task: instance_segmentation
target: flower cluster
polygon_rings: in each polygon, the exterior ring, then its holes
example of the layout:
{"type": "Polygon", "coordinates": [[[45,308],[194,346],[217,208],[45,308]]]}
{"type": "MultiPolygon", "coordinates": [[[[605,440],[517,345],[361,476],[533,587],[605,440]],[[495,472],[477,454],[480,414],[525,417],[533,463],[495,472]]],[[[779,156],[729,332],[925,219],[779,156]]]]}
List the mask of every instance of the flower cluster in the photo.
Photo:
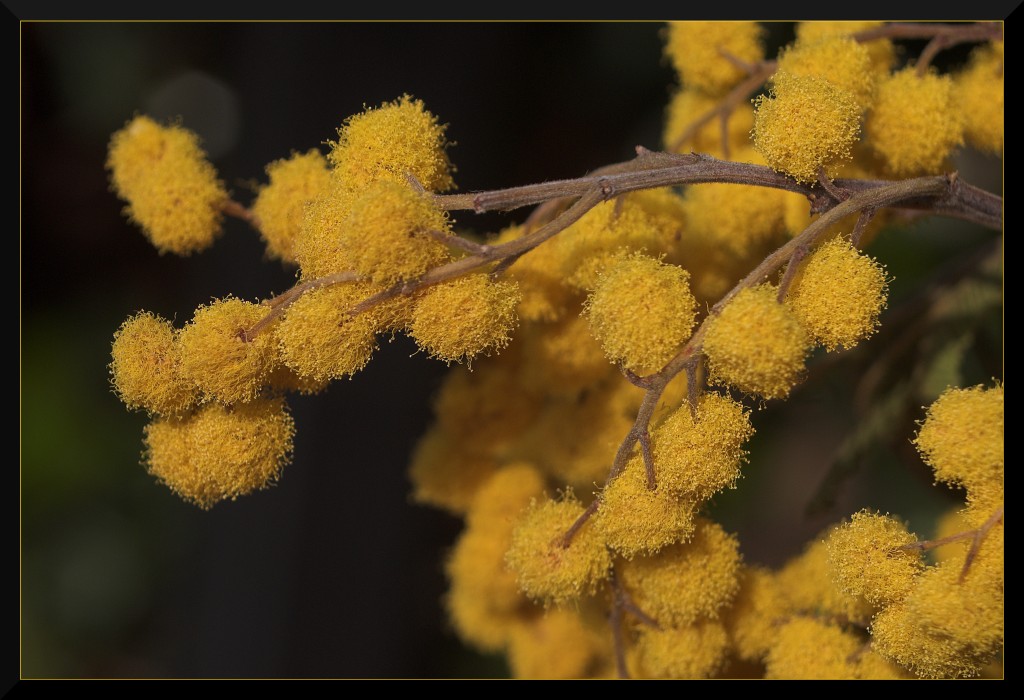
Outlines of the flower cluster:
{"type": "Polygon", "coordinates": [[[458,636],[483,652],[503,652],[519,677],[605,677],[706,678],[752,668],[769,678],[926,678],[974,675],[1002,649],[1003,387],[948,390],[930,408],[914,443],[938,480],[966,490],[967,506],[934,541],[920,541],[901,520],[866,509],[826,531],[776,571],[744,560],[739,539],[713,518],[713,499],[739,484],[758,416],[748,404],[786,398],[802,380],[812,352],[851,349],[875,334],[888,299],[889,274],[862,249],[888,221],[879,210],[903,205],[992,218],[977,192],[965,204],[942,172],[955,149],[965,144],[993,152],[1002,148],[1002,41],[979,46],[960,72],[943,75],[925,63],[897,67],[895,47],[880,23],[801,23],[794,42],[769,61],[756,22],[677,22],[667,27],[665,53],[681,81],[667,108],[663,154],[639,149],[637,159],[576,181],[472,195],[443,194],[455,187],[444,123],[408,94],[344,120],[326,155],[315,149],[273,161],[249,209],[231,199],[190,131],[137,116],[111,140],[107,167],[128,215],[163,253],[191,254],[213,244],[225,214],[240,216],[260,232],[269,256],[296,267],[297,284],[262,304],[228,296],[199,307],[182,328],[148,312],[135,313],[115,332],[110,369],[113,388],[127,407],[148,412],[143,461],[150,474],[203,509],[274,484],[291,455],[294,427],[284,400],[288,392],[314,393],[368,365],[382,335],[406,333],[429,357],[455,364],[434,400],[435,422],[418,443],[409,468],[413,498],[464,519],[464,529],[446,557],[446,611],[458,636]],[[449,212],[521,207],[525,189],[542,205],[524,222],[483,237],[460,234],[449,212]],[[960,548],[932,564],[921,553],[941,544],[960,548]]]}

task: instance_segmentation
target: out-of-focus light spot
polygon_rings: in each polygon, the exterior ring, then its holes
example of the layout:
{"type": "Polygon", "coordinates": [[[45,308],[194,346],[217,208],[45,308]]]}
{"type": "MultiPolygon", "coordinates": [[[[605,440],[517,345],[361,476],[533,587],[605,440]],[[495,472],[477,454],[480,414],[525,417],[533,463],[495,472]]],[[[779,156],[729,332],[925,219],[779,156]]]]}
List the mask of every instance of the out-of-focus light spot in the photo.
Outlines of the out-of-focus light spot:
{"type": "Polygon", "coordinates": [[[146,101],[144,112],[158,120],[181,118],[183,126],[199,134],[204,148],[213,161],[231,151],[237,143],[240,130],[240,116],[237,97],[232,89],[223,82],[203,72],[191,71],[177,75],[158,86],[146,101]]]}

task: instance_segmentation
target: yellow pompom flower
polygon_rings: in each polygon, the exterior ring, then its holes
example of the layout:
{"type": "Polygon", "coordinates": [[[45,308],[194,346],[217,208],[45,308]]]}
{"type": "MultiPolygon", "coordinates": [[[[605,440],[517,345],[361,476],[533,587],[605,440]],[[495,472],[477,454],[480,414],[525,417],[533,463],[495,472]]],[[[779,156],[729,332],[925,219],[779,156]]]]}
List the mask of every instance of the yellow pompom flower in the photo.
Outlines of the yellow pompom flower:
{"type": "Polygon", "coordinates": [[[351,210],[355,197],[354,192],[341,186],[333,177],[328,186],[304,208],[302,221],[293,245],[293,252],[303,280],[309,280],[353,269],[349,248],[341,247],[340,234],[343,223],[351,210]]]}
{"type": "Polygon", "coordinates": [[[665,51],[673,66],[677,71],[684,86],[699,89],[711,94],[721,94],[746,77],[745,72],[722,54],[722,50],[746,63],[755,64],[764,58],[763,31],[758,22],[740,21],[678,21],[669,23],[665,51]]]}
{"type": "MultiPolygon", "coordinates": [[[[691,139],[675,148],[677,142],[693,123],[719,105],[719,101],[716,97],[695,89],[681,89],[674,94],[667,107],[663,138],[664,148],[684,153],[691,152],[707,153],[718,158],[724,157],[721,121],[720,117],[715,117],[698,129],[691,139]]],[[[730,149],[736,149],[749,143],[749,136],[753,123],[753,107],[749,104],[739,104],[727,117],[727,138],[730,149]]]]}
{"type": "Polygon", "coordinates": [[[424,103],[406,94],[394,101],[350,117],[339,130],[339,140],[331,143],[330,161],[334,167],[334,176],[349,189],[361,189],[374,181],[385,180],[407,183],[406,175],[410,174],[429,191],[436,192],[448,190],[454,186],[451,174],[453,169],[446,153],[448,143],[445,137],[446,125],[440,124],[435,116],[426,110],[424,103]]]}
{"type": "Polygon", "coordinates": [[[801,266],[788,291],[786,303],[814,341],[831,351],[840,346],[850,348],[876,331],[880,311],[885,307],[887,295],[887,280],[884,268],[871,257],[861,253],[844,237],[836,237],[816,249],[801,266]]]}
{"type": "Polygon", "coordinates": [[[498,464],[492,456],[468,449],[460,438],[440,430],[434,429],[422,436],[415,447],[411,458],[408,475],[412,485],[412,500],[443,509],[455,515],[464,515],[469,508],[476,494],[498,469],[498,464]]]}
{"type": "Polygon", "coordinates": [[[171,252],[180,255],[187,255],[207,249],[220,233],[223,215],[220,206],[228,199],[228,195],[194,133],[179,126],[162,126],[149,117],[138,116],[113,135],[109,145],[106,166],[110,170],[113,188],[122,199],[128,202],[125,212],[141,229],[161,253],[171,252]]]}
{"type": "Polygon", "coordinates": [[[695,321],[696,302],[689,288],[687,272],[678,266],[670,265],[641,254],[633,254],[621,258],[602,273],[592,294],[587,298],[585,309],[593,334],[601,344],[608,358],[641,375],[656,372],[673,357],[690,335],[695,321]]]}
{"type": "Polygon", "coordinates": [[[921,641],[920,648],[933,650],[931,655],[919,659],[911,649],[902,649],[903,658],[897,649],[884,648],[898,661],[908,666],[917,674],[928,677],[940,677],[960,675],[976,675],[981,666],[993,659],[1002,648],[1004,639],[1004,547],[1003,526],[997,525],[987,535],[965,577],[961,580],[965,553],[926,570],[904,602],[907,616],[913,619],[912,631],[921,641]]]}
{"type": "Polygon", "coordinates": [[[518,322],[515,311],[519,298],[518,286],[514,281],[500,280],[494,282],[487,273],[475,273],[430,287],[417,302],[413,314],[409,332],[418,345],[432,356],[447,362],[464,362],[484,353],[489,354],[505,347],[510,342],[510,333],[518,322]]]}
{"type": "Polygon", "coordinates": [[[739,658],[756,663],[761,660],[774,643],[777,629],[777,621],[786,617],[789,611],[779,584],[772,571],[759,567],[745,567],[740,576],[740,586],[733,603],[723,614],[723,621],[729,633],[733,649],[739,658]]]}
{"type": "Polygon", "coordinates": [[[831,178],[836,167],[851,158],[852,148],[860,133],[860,107],[854,94],[821,77],[810,75],[794,75],[780,70],[773,76],[770,97],[760,96],[755,100],[756,110],[752,135],[755,149],[762,154],[770,167],[793,177],[801,183],[815,183],[822,167],[831,178]]]}
{"type": "Polygon", "coordinates": [[[723,608],[733,600],[738,590],[741,561],[738,538],[726,532],[717,523],[701,518],[698,522],[693,538],[689,542],[676,544],[664,548],[652,556],[623,561],[621,567],[622,582],[638,607],[657,621],[662,628],[690,625],[702,618],[717,619],[723,608]]]}
{"type": "Polygon", "coordinates": [[[535,606],[527,601],[530,609],[503,610],[492,605],[491,601],[474,588],[453,583],[443,600],[449,621],[460,640],[484,653],[492,653],[504,651],[515,630],[529,623],[536,615],[535,606]]]}
{"type": "Polygon", "coordinates": [[[514,363],[507,361],[511,352],[499,356],[481,359],[473,368],[461,367],[453,368],[445,378],[434,400],[434,410],[438,427],[459,439],[466,448],[492,452],[504,449],[516,440],[535,417],[538,408],[536,397],[521,390],[514,363]],[[472,431],[467,431],[467,426],[472,426],[472,431]]]}
{"type": "Polygon", "coordinates": [[[777,582],[788,610],[808,614],[818,614],[848,619],[853,622],[866,624],[871,618],[874,608],[864,599],[846,594],[835,585],[828,561],[828,552],[824,541],[820,535],[805,547],[803,552],[789,561],[777,574],[777,582]]]}
{"type": "Polygon", "coordinates": [[[708,359],[711,379],[716,383],[732,385],[743,392],[760,395],[768,399],[785,397],[798,380],[810,342],[806,332],[791,312],[776,300],[777,291],[771,284],[744,289],[735,295],[719,314],[709,319],[703,347],[708,359]]]}
{"type": "Polygon", "coordinates": [[[662,190],[648,193],[630,193],[596,206],[552,241],[556,254],[562,262],[565,279],[569,286],[579,290],[592,290],[597,284],[602,273],[621,258],[625,251],[644,251],[654,256],[669,252],[675,245],[683,225],[678,197],[662,190]]]}
{"type": "MultiPolygon", "coordinates": [[[[809,42],[832,37],[849,37],[856,33],[881,27],[884,23],[879,21],[809,21],[796,24],[796,34],[798,41],[809,42]]],[[[889,38],[872,40],[866,44],[875,74],[880,77],[888,74],[895,60],[895,46],[889,38]]]]}
{"type": "Polygon", "coordinates": [[[271,372],[278,363],[277,342],[272,331],[268,329],[248,340],[244,333],[268,314],[268,309],[258,304],[228,297],[197,308],[191,321],[179,333],[182,373],[199,387],[206,397],[228,404],[252,400],[266,383],[271,372]]]}
{"type": "Polygon", "coordinates": [[[648,488],[644,464],[638,456],[629,461],[623,472],[605,486],[600,495],[600,503],[593,525],[607,545],[620,555],[628,559],[641,555],[653,554],[672,544],[687,540],[693,535],[696,523],[695,516],[699,504],[692,497],[683,497],[662,486],[652,490],[648,488]]]}
{"type": "Polygon", "coordinates": [[[198,387],[183,376],[181,369],[180,351],[171,322],[148,312],[142,312],[127,319],[115,333],[112,347],[110,369],[112,386],[121,400],[130,409],[140,409],[163,415],[179,414],[190,408],[199,398],[198,387]]]}
{"type": "Polygon", "coordinates": [[[720,183],[689,186],[684,196],[684,206],[687,218],[686,238],[699,238],[703,244],[718,250],[722,250],[737,258],[762,258],[769,248],[779,244],[785,233],[785,204],[787,193],[782,190],[757,186],[720,183]]]}
{"type": "Polygon", "coordinates": [[[825,79],[853,95],[861,112],[870,107],[875,87],[875,74],[872,68],[870,55],[866,45],[844,36],[832,36],[816,40],[799,40],[781,53],[778,60],[778,70],[794,75],[819,77],[825,79]]]}
{"type": "Polygon", "coordinates": [[[1001,155],[1003,150],[1004,112],[1003,42],[994,42],[974,50],[968,67],[955,76],[955,92],[960,112],[964,119],[964,134],[968,143],[981,150],[1001,155]]]}
{"type": "Polygon", "coordinates": [[[318,382],[354,375],[368,363],[376,346],[374,317],[370,312],[353,316],[348,312],[368,295],[367,286],[360,284],[338,284],[308,291],[289,306],[276,332],[280,345],[280,352],[284,363],[302,377],[318,382]]]}
{"type": "Polygon", "coordinates": [[[954,83],[951,77],[932,73],[920,76],[913,65],[893,74],[879,84],[875,102],[867,117],[865,124],[866,141],[891,175],[898,177],[908,177],[941,172],[954,149],[963,144],[963,117],[956,97],[954,83]]]}
{"type": "Polygon", "coordinates": [[[570,485],[584,492],[592,492],[594,485],[606,479],[616,447],[635,419],[635,411],[630,415],[616,403],[615,385],[624,385],[632,390],[636,388],[622,381],[621,376],[613,376],[576,396],[549,398],[539,410],[529,429],[517,443],[516,449],[523,451],[522,457],[533,460],[558,483],[570,485]],[[586,440],[578,439],[581,434],[588,435],[586,440]]]}
{"type": "Polygon", "coordinates": [[[588,676],[592,669],[611,655],[609,634],[591,628],[579,612],[567,609],[550,609],[529,623],[515,627],[510,636],[508,651],[508,661],[513,677],[520,679],[579,679],[588,676]]]}
{"type": "Polygon", "coordinates": [[[571,397],[592,386],[613,371],[600,345],[591,333],[589,324],[585,318],[573,314],[553,324],[529,324],[524,327],[522,335],[523,355],[522,381],[524,386],[539,393],[571,397]]]}
{"type": "Polygon", "coordinates": [[[236,498],[273,484],[290,458],[295,427],[282,398],[256,400],[228,408],[217,404],[207,404],[188,417],[157,419],[146,427],[144,460],[149,472],[183,498],[205,509],[223,500],[236,498]]]}
{"type": "Polygon", "coordinates": [[[725,661],[729,642],[727,633],[721,623],[714,621],[704,621],[684,627],[654,630],[644,629],[638,641],[640,663],[645,675],[655,678],[678,679],[700,679],[709,677],[721,668],[725,661]]]}
{"type": "Polygon", "coordinates": [[[948,389],[928,409],[926,418],[914,442],[925,461],[933,468],[937,480],[966,487],[970,502],[980,498],[987,502],[992,499],[984,497],[993,492],[1001,499],[1003,487],[1004,463],[1004,392],[1001,384],[989,389],[980,385],[965,389],[948,389]]]}
{"type": "Polygon", "coordinates": [[[449,233],[449,224],[445,213],[436,207],[428,195],[418,193],[405,183],[382,181],[368,185],[352,203],[350,212],[341,225],[338,239],[342,253],[355,271],[375,283],[387,285],[417,276],[450,258],[447,247],[427,232],[449,233]]]}
{"type": "Polygon", "coordinates": [[[765,678],[780,680],[822,680],[853,679],[857,678],[856,654],[863,644],[857,637],[834,624],[808,617],[793,617],[777,630],[776,639],[768,652],[765,662],[766,667],[765,678]]]}
{"type": "Polygon", "coordinates": [[[473,497],[466,518],[467,528],[481,532],[510,534],[515,519],[523,509],[527,507],[533,499],[541,497],[544,491],[545,481],[543,474],[530,464],[523,462],[515,462],[502,467],[487,480],[473,497]]]}
{"type": "Polygon", "coordinates": [[[507,564],[516,574],[521,590],[532,598],[560,604],[595,592],[598,584],[607,577],[611,564],[611,555],[594,527],[585,525],[576,532],[568,545],[564,543],[564,535],[584,511],[583,506],[569,493],[561,500],[533,501],[526,511],[519,516],[513,529],[512,542],[506,557],[507,564]]]}
{"type": "Polygon", "coordinates": [[[268,256],[291,263],[296,262],[294,247],[303,223],[304,212],[308,204],[329,188],[330,176],[325,157],[314,148],[306,153],[294,153],[288,158],[275,161],[265,167],[270,183],[261,187],[251,209],[257,218],[260,233],[266,243],[268,256]]]}
{"type": "Polygon", "coordinates": [[[728,397],[712,392],[704,394],[699,401],[695,419],[688,405],[675,409],[653,433],[653,453],[659,488],[703,502],[725,488],[733,487],[740,474],[740,468],[745,458],[742,446],[754,433],[748,414],[742,405],[728,397]]]}
{"type": "Polygon", "coordinates": [[[916,577],[924,569],[919,552],[899,549],[918,540],[902,523],[891,517],[863,511],[853,514],[851,521],[832,530],[826,543],[829,566],[837,586],[848,595],[861,596],[874,605],[883,606],[902,601],[915,585],[916,577]]]}

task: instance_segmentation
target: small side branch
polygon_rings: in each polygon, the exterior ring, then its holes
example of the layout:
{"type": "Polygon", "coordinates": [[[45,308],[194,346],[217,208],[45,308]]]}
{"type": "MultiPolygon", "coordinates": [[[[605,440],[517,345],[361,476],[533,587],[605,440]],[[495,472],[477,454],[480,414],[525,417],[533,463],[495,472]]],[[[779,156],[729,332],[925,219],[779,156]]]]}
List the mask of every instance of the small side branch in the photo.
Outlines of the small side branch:
{"type": "Polygon", "coordinates": [[[259,220],[252,211],[240,203],[232,199],[228,199],[221,203],[220,208],[225,215],[233,217],[243,221],[259,232],[260,224],[259,220]]]}

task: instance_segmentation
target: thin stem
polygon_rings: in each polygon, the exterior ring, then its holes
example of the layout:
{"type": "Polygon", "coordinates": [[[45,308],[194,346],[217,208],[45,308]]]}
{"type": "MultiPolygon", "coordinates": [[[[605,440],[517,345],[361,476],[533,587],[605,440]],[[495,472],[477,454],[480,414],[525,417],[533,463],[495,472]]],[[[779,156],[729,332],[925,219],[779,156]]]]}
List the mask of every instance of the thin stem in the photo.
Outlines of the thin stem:
{"type": "Polygon", "coordinates": [[[221,203],[220,208],[224,214],[241,220],[248,224],[253,228],[258,231],[260,230],[260,224],[259,220],[252,211],[240,203],[231,199],[227,199],[221,203]]]}
{"type": "Polygon", "coordinates": [[[713,108],[691,123],[677,139],[670,144],[668,151],[677,152],[686,143],[695,137],[698,131],[718,116],[725,121],[737,106],[750,98],[776,70],[778,64],[774,61],[764,61],[753,66],[753,70],[748,71],[749,77],[735,87],[713,108]]]}
{"type": "Polygon", "coordinates": [[[977,530],[969,530],[933,540],[923,540],[914,542],[899,546],[895,549],[901,550],[921,552],[927,551],[942,546],[967,539],[973,539],[976,534],[977,530]]]}
{"type": "Polygon", "coordinates": [[[997,40],[1002,38],[1003,32],[1001,24],[997,22],[959,23],[937,23],[933,22],[911,23],[894,22],[853,34],[852,38],[861,43],[881,38],[902,39],[928,39],[940,36],[958,36],[962,42],[997,40]]]}
{"type": "Polygon", "coordinates": [[[803,258],[807,255],[808,251],[807,247],[798,247],[793,253],[788,262],[786,268],[783,278],[780,282],[777,297],[778,303],[783,303],[800,264],[803,258]]]}
{"type": "MultiPolygon", "coordinates": [[[[720,160],[707,155],[656,152],[640,148],[635,160],[619,165],[631,166],[619,172],[467,194],[435,196],[435,203],[444,210],[472,209],[478,212],[515,209],[558,198],[581,196],[600,188],[605,200],[619,194],[646,189],[712,182],[764,186],[802,194],[810,200],[812,213],[823,213],[841,201],[818,188],[798,183],[793,179],[766,166],[720,160]]],[[[1000,230],[1002,225],[1002,198],[954,178],[954,185],[945,199],[937,201],[932,197],[909,197],[899,203],[902,208],[921,209],[943,215],[973,221],[988,228],[1000,230]]],[[[833,180],[834,185],[848,195],[892,185],[894,181],[845,179],[833,180]]],[[[535,234],[529,234],[506,245],[526,240],[535,234]]]]}
{"type": "Polygon", "coordinates": [[[701,362],[702,355],[695,355],[691,362],[685,364],[685,368],[687,383],[687,400],[692,419],[696,419],[697,415],[697,410],[701,387],[698,382],[698,372],[701,362]]]}
{"type": "Polygon", "coordinates": [[[454,234],[448,233],[434,229],[425,231],[426,235],[443,244],[457,248],[471,254],[480,255],[484,255],[489,251],[490,246],[476,242],[454,234]]]}
{"type": "Polygon", "coordinates": [[[860,248],[861,240],[868,224],[876,213],[874,209],[865,209],[860,214],[851,234],[851,243],[856,248],[860,248]]]}
{"type": "Polygon", "coordinates": [[[633,615],[643,624],[655,629],[661,629],[659,623],[636,604],[629,592],[622,583],[614,566],[611,570],[610,579],[614,597],[618,600],[623,610],[633,615]]]}
{"type": "Polygon", "coordinates": [[[644,430],[638,438],[641,449],[642,458],[644,463],[646,475],[646,485],[648,490],[652,491],[656,489],[656,481],[655,468],[651,446],[651,436],[649,430],[644,430]]]}
{"type": "Polygon", "coordinates": [[[597,510],[599,506],[599,500],[595,498],[584,511],[562,536],[561,544],[563,548],[569,547],[574,536],[597,510]]]}
{"type": "Polygon", "coordinates": [[[849,197],[847,193],[836,186],[833,181],[827,174],[823,166],[818,168],[818,181],[831,197],[837,201],[842,201],[849,197]]]}
{"type": "Polygon", "coordinates": [[[726,49],[719,46],[717,50],[720,55],[740,70],[749,75],[752,75],[757,69],[756,65],[743,60],[726,49]]]}
{"type": "Polygon", "coordinates": [[[613,195],[615,191],[609,186],[600,186],[587,191],[567,210],[534,232],[500,245],[487,247],[486,251],[460,259],[432,269],[416,279],[399,283],[360,302],[349,312],[354,316],[367,310],[386,300],[402,295],[408,295],[425,288],[469,273],[477,269],[512,256],[518,257],[571,225],[597,204],[613,195]]]}
{"type": "Polygon", "coordinates": [[[270,325],[283,314],[285,310],[305,293],[319,288],[341,283],[359,281],[359,276],[354,271],[344,271],[301,283],[278,296],[263,303],[272,308],[266,315],[251,327],[245,330],[242,335],[245,342],[251,342],[259,333],[270,325]]]}
{"type": "Polygon", "coordinates": [[[638,375],[632,371],[620,365],[620,370],[625,378],[632,384],[637,387],[646,389],[650,386],[650,382],[644,377],[638,375]]]}
{"type": "Polygon", "coordinates": [[[629,679],[630,675],[626,661],[623,623],[624,613],[624,603],[621,584],[614,568],[611,571],[611,584],[613,589],[612,604],[610,615],[610,623],[612,630],[613,643],[617,674],[622,679],[629,679]]]}
{"type": "Polygon", "coordinates": [[[1004,507],[1000,507],[977,530],[974,536],[971,547],[968,552],[962,569],[959,578],[959,583],[963,582],[968,572],[980,549],[981,544],[988,533],[995,525],[1003,519],[1004,511],[1004,507]]]}

